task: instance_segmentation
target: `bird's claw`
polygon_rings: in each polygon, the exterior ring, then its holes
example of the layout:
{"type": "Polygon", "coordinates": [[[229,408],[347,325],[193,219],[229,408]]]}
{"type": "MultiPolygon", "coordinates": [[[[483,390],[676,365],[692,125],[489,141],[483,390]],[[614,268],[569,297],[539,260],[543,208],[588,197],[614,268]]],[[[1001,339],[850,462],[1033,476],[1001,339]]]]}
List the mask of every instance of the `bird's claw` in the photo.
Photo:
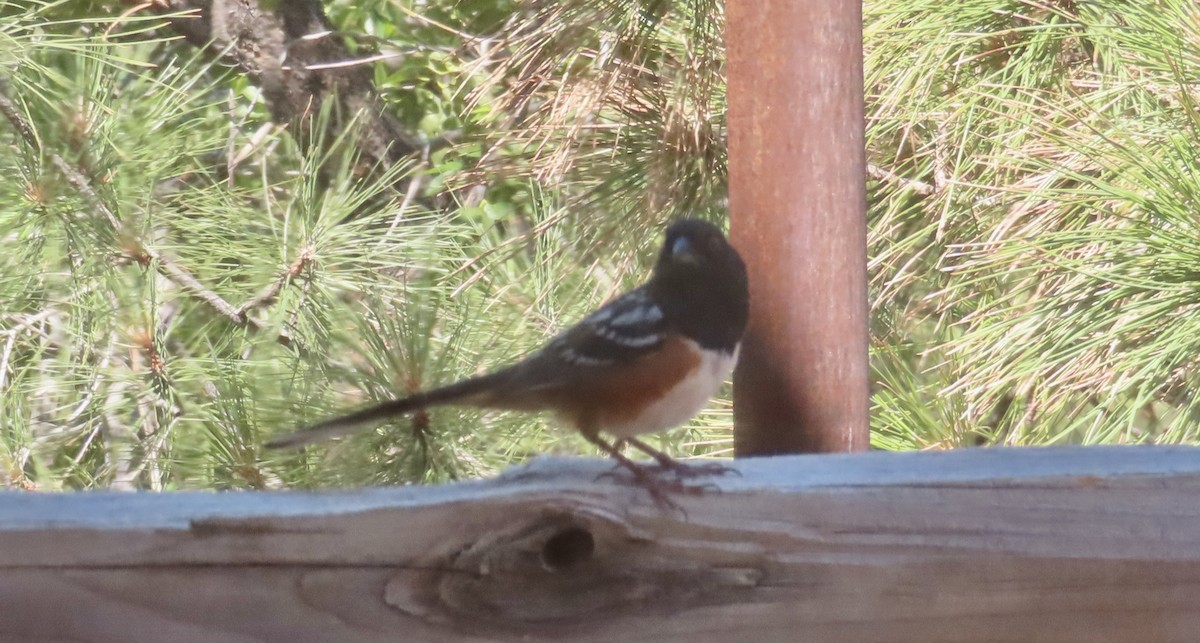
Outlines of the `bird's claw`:
{"type": "MultiPolygon", "coordinates": [[[[656,470],[666,472],[670,472],[679,478],[712,477],[733,474],[741,476],[741,472],[736,469],[717,462],[682,462],[671,459],[659,461],[656,470]]],[[[710,484],[704,486],[714,486],[710,484]]]]}
{"type": "Polygon", "coordinates": [[[716,491],[720,489],[714,483],[692,484],[684,483],[684,478],[726,473],[733,470],[719,465],[713,466],[706,466],[697,471],[690,466],[677,463],[673,467],[663,466],[642,466],[630,467],[623,463],[617,463],[613,468],[598,475],[595,480],[609,479],[619,482],[624,478],[618,472],[625,471],[630,473],[634,483],[645,490],[660,508],[683,511],[681,507],[670,498],[670,494],[697,496],[709,491],[716,491]],[[676,474],[673,479],[665,479],[661,475],[664,471],[676,474]]]}

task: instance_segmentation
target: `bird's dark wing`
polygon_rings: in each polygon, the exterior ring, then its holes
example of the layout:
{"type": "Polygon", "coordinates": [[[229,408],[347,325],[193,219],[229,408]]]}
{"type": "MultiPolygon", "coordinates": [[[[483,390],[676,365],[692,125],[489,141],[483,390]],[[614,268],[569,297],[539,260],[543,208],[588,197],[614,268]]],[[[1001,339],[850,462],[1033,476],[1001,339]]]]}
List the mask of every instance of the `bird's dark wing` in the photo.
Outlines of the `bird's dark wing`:
{"type": "Polygon", "coordinates": [[[344,434],[378,421],[422,407],[444,404],[456,404],[515,409],[537,409],[566,392],[586,393],[578,389],[581,381],[589,381],[589,377],[611,375],[613,368],[660,352],[668,340],[669,328],[663,312],[644,289],[637,289],[612,300],[577,324],[551,340],[545,347],[525,360],[487,375],[471,378],[405,398],[390,401],[274,439],[266,445],[270,448],[296,447],[344,434]]]}
{"type": "Polygon", "coordinates": [[[652,299],[645,289],[637,289],[612,300],[574,326],[553,339],[544,349],[544,357],[559,362],[565,366],[585,369],[627,363],[661,348],[666,338],[668,327],[663,311],[652,299]]]}

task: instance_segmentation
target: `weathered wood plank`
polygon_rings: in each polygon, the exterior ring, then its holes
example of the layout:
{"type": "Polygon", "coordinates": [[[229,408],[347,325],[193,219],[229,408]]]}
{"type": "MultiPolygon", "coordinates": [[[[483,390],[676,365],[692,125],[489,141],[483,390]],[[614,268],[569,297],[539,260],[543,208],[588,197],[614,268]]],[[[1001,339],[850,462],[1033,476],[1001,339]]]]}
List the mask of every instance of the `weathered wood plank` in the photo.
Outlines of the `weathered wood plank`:
{"type": "Polygon", "coordinates": [[[636,488],[593,479],[610,465],[596,460],[540,460],[493,480],[435,487],[412,487],[324,493],[0,494],[0,638],[6,640],[339,641],[575,640],[803,641],[1195,641],[1200,629],[1200,449],[1131,447],[808,456],[738,461],[741,474],[712,481],[720,490],[678,499],[683,511],[663,511],[636,488]]]}

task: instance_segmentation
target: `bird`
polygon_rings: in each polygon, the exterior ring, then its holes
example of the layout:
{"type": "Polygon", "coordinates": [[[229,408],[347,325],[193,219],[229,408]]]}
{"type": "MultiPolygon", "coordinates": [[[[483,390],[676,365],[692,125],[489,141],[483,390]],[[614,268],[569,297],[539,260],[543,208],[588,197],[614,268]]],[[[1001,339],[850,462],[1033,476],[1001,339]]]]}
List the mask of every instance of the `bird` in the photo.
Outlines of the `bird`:
{"type": "Polygon", "coordinates": [[[719,464],[685,466],[639,439],[640,435],[664,431],[684,424],[698,413],[729,377],[736,362],[749,315],[748,275],[742,258],[718,227],[701,219],[681,219],[670,224],[648,281],[610,300],[523,359],[498,370],[371,406],[268,441],[264,446],[275,449],[296,448],[346,434],[393,417],[436,406],[451,405],[519,411],[551,411],[653,491],[656,487],[653,470],[626,457],[621,448],[628,444],[655,459],[659,471],[672,471],[680,478],[728,471],[719,464]]]}

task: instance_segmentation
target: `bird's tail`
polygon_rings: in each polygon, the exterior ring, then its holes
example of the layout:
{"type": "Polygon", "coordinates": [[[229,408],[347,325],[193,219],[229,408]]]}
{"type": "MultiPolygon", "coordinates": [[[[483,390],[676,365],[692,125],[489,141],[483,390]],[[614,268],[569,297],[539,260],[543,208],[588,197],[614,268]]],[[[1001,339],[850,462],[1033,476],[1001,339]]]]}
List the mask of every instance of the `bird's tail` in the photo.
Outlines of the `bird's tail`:
{"type": "Polygon", "coordinates": [[[331,419],[271,440],[263,445],[270,449],[292,449],[348,434],[381,420],[426,407],[453,404],[470,405],[481,404],[489,397],[499,376],[506,375],[502,372],[467,379],[439,388],[372,406],[341,417],[331,419]]]}

